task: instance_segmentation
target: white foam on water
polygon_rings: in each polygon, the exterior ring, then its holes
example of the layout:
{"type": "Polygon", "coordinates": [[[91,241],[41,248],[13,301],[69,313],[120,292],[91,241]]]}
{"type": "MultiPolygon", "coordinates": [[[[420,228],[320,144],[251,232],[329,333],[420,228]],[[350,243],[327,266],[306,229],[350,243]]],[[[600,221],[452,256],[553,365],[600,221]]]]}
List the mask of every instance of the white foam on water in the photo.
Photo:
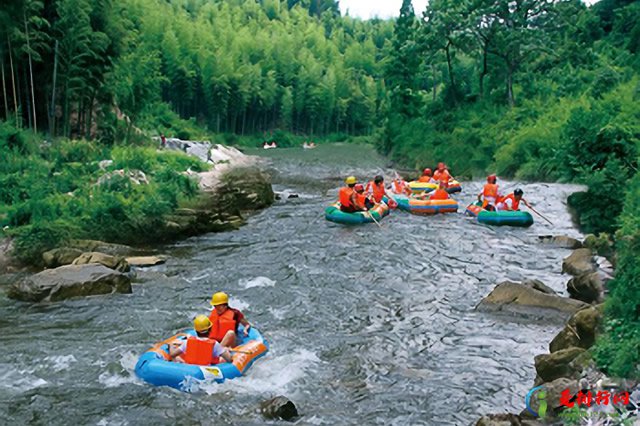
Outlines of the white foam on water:
{"type": "Polygon", "coordinates": [[[138,357],[139,355],[135,354],[132,352],[124,352],[120,358],[120,362],[121,366],[132,373],[134,372],[136,363],[137,363],[138,357]]]}
{"type": "Polygon", "coordinates": [[[0,367],[0,387],[12,390],[19,393],[47,385],[47,381],[33,375],[33,371],[23,370],[17,370],[10,366],[3,363],[0,367]]]}
{"type": "Polygon", "coordinates": [[[139,380],[132,374],[128,373],[125,375],[105,371],[99,375],[98,380],[104,387],[109,388],[113,388],[121,386],[127,384],[135,383],[136,384],[140,384],[139,380]]]}
{"type": "Polygon", "coordinates": [[[49,368],[55,371],[62,371],[68,369],[72,363],[77,362],[77,359],[72,355],[59,355],[55,356],[47,356],[44,360],[48,367],[49,368]]]}
{"type": "Polygon", "coordinates": [[[274,357],[270,352],[262,358],[257,360],[250,368],[245,376],[230,380],[226,380],[223,384],[213,383],[201,384],[199,389],[209,394],[231,392],[243,394],[261,394],[266,393],[270,394],[286,392],[291,384],[308,375],[307,371],[321,361],[314,353],[305,349],[274,357]]]}
{"type": "Polygon", "coordinates": [[[211,275],[209,273],[205,273],[195,277],[189,278],[184,278],[187,282],[191,283],[193,282],[202,280],[207,278],[211,275]]]}
{"type": "Polygon", "coordinates": [[[243,279],[239,280],[239,285],[245,289],[257,287],[271,287],[275,286],[276,282],[266,277],[259,276],[252,279],[243,279]]]}
{"type": "Polygon", "coordinates": [[[269,306],[268,310],[273,316],[276,320],[281,320],[285,319],[289,311],[285,309],[275,309],[269,306]]]}

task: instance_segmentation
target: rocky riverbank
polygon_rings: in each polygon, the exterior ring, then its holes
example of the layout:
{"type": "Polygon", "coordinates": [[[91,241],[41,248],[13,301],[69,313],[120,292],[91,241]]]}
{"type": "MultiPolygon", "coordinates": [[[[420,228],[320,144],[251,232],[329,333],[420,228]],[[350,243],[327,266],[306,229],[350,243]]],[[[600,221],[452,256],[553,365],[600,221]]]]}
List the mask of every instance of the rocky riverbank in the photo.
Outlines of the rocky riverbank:
{"type": "MultiPolygon", "coordinates": [[[[567,283],[568,298],[559,296],[542,284],[534,282],[516,283],[501,283],[478,305],[479,309],[494,312],[498,311],[528,317],[568,316],[564,328],[549,342],[549,353],[534,357],[536,376],[531,388],[540,387],[538,391],[530,396],[529,405],[518,414],[506,413],[484,415],[477,421],[476,426],[517,426],[558,425],[565,424],[562,414],[567,407],[561,403],[563,392],[573,397],[582,391],[585,396],[590,392],[595,401],[596,393],[606,391],[613,395],[628,392],[632,402],[626,406],[618,405],[618,412],[613,405],[598,405],[592,402],[590,407],[580,406],[584,411],[581,415],[590,419],[592,425],[606,425],[605,413],[614,414],[620,418],[630,418],[637,415],[638,407],[632,403],[640,400],[640,389],[637,383],[608,377],[597,368],[590,351],[602,326],[604,299],[607,292],[607,284],[614,276],[613,265],[615,258],[611,242],[602,237],[589,236],[582,242],[566,237],[540,237],[541,243],[575,250],[563,261],[562,270],[572,277],[567,283]],[[538,395],[542,390],[546,407],[543,421],[532,413],[540,413],[540,401],[538,395]]],[[[526,395],[522,395],[524,408],[526,395]]]]}
{"type": "MultiPolygon", "coordinates": [[[[178,150],[197,157],[211,166],[210,170],[198,173],[187,171],[188,175],[198,182],[199,195],[165,217],[163,241],[169,241],[210,232],[221,232],[237,229],[244,223],[245,217],[253,211],[267,207],[273,203],[275,197],[268,178],[260,169],[258,158],[245,155],[234,148],[202,142],[169,139],[163,149],[168,150],[178,150]]],[[[34,260],[33,264],[43,264],[46,270],[13,282],[8,291],[9,297],[30,302],[60,300],[72,297],[119,292],[131,293],[131,268],[155,265],[165,261],[164,256],[148,256],[148,250],[117,244],[88,240],[70,240],[65,245],[43,253],[42,260],[34,260]]],[[[23,270],[29,265],[19,265],[11,255],[11,240],[0,240],[0,274],[10,273],[23,270]]]]}

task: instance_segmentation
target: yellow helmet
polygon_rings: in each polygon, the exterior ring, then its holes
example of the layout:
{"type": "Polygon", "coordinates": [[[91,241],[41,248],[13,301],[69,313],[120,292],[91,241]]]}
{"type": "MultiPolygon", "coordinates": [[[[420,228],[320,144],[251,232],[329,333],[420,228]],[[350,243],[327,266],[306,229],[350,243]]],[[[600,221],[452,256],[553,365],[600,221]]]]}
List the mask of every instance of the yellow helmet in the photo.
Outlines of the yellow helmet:
{"type": "Polygon", "coordinates": [[[357,182],[357,181],[356,177],[352,176],[350,176],[345,179],[345,183],[349,185],[350,184],[356,184],[357,182]]]}
{"type": "Polygon", "coordinates": [[[222,292],[218,292],[214,294],[213,295],[210,304],[213,306],[224,304],[228,304],[228,296],[226,293],[222,292]]]}
{"type": "Polygon", "coordinates": [[[212,326],[212,324],[208,317],[204,315],[200,315],[196,316],[193,323],[194,325],[194,329],[198,332],[203,332],[209,330],[212,326]]]}

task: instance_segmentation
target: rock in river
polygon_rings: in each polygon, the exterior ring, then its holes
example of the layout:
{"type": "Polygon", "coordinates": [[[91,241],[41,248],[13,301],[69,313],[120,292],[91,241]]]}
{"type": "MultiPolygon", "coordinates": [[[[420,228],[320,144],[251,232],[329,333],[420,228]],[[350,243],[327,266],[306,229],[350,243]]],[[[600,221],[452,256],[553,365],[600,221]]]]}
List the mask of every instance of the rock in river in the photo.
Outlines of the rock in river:
{"type": "Polygon", "coordinates": [[[128,276],[99,264],[89,264],[85,265],[68,265],[53,269],[43,271],[27,278],[11,286],[8,293],[9,297],[20,300],[33,302],[46,301],[58,301],[74,297],[115,293],[131,293],[131,282],[128,276]]]}

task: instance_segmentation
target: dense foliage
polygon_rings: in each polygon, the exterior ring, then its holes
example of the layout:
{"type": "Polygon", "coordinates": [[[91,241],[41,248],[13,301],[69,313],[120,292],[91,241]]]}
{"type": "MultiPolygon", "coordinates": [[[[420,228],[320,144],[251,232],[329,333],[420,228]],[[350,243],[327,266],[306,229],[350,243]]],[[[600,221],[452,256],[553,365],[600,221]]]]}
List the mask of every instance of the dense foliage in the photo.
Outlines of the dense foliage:
{"type": "Polygon", "coordinates": [[[18,130],[7,124],[0,123],[0,155],[3,160],[0,164],[0,226],[14,237],[15,252],[22,261],[34,264],[41,262],[40,254],[73,238],[87,238],[129,243],[162,240],[166,222],[163,216],[175,209],[180,201],[194,196],[197,192],[197,183],[180,172],[190,169],[195,171],[207,167],[197,159],[175,152],[158,152],[155,148],[132,147],[97,148],[95,144],[81,140],[60,142],[54,145],[38,145],[30,133],[18,130]],[[109,163],[99,163],[104,160],[113,160],[109,163]]]}

